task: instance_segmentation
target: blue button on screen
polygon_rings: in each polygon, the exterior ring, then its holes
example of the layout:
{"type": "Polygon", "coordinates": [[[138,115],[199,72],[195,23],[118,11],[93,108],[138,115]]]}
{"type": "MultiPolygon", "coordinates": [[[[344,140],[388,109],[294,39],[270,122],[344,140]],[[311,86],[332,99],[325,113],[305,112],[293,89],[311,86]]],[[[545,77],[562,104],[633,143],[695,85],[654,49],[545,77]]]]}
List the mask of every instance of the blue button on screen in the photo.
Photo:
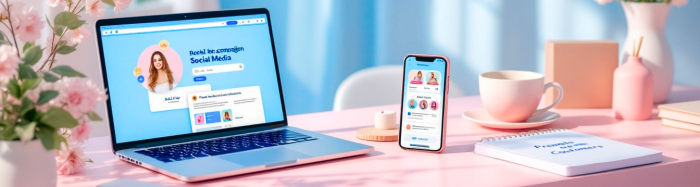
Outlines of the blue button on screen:
{"type": "Polygon", "coordinates": [[[206,77],[204,76],[196,76],[198,77],[194,77],[194,81],[197,82],[206,81],[206,77]]]}

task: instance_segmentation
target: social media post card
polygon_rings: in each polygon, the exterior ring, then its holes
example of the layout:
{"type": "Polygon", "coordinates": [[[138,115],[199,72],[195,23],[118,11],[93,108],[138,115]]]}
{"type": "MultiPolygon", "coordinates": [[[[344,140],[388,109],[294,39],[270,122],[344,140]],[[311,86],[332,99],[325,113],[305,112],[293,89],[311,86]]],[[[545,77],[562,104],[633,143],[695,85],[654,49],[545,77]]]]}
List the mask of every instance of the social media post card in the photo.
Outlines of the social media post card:
{"type": "Polygon", "coordinates": [[[404,124],[407,124],[403,127],[405,128],[403,132],[417,133],[424,134],[433,134],[438,135],[442,132],[440,132],[437,124],[435,123],[428,123],[414,122],[408,121],[404,124]]]}
{"type": "Polygon", "coordinates": [[[151,112],[155,112],[171,110],[182,109],[188,108],[188,102],[187,98],[188,94],[192,93],[205,92],[211,91],[211,85],[206,84],[204,85],[200,85],[181,87],[173,88],[172,90],[162,93],[148,92],[148,97],[150,109],[151,112]]]}
{"type": "Polygon", "coordinates": [[[436,93],[440,93],[440,85],[441,83],[440,78],[441,74],[437,71],[425,70],[413,70],[409,72],[407,79],[408,83],[406,92],[415,92],[436,93]]]}
{"type": "Polygon", "coordinates": [[[190,115],[192,131],[197,132],[206,130],[210,130],[255,124],[265,123],[263,107],[261,98],[260,89],[258,86],[247,87],[221,90],[202,92],[188,94],[190,115]]]}

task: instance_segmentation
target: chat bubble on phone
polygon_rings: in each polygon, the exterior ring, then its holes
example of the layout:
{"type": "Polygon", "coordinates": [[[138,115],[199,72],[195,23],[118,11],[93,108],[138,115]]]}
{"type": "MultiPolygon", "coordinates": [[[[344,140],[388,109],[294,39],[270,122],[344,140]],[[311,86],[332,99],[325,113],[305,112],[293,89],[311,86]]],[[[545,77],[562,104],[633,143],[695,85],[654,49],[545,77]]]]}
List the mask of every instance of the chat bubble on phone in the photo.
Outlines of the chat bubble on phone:
{"type": "Polygon", "coordinates": [[[265,123],[265,117],[262,102],[260,88],[256,86],[247,87],[212,91],[205,92],[191,93],[187,96],[188,101],[192,131],[197,132],[208,130],[214,130],[222,128],[226,128],[244,126],[248,125],[265,123]]]}

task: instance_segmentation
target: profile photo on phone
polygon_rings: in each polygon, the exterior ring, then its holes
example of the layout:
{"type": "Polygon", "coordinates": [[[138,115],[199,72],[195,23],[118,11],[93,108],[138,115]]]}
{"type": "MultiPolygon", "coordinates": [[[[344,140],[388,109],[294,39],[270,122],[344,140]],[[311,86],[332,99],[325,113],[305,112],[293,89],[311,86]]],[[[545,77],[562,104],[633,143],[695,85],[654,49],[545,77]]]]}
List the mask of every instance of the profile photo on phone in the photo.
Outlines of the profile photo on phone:
{"type": "Polygon", "coordinates": [[[427,107],[428,104],[426,100],[422,100],[419,105],[420,105],[420,108],[424,110],[428,108],[427,107]]]}
{"type": "Polygon", "coordinates": [[[417,104],[416,100],[412,99],[406,104],[408,104],[408,108],[411,109],[415,109],[418,103],[417,104]]]}

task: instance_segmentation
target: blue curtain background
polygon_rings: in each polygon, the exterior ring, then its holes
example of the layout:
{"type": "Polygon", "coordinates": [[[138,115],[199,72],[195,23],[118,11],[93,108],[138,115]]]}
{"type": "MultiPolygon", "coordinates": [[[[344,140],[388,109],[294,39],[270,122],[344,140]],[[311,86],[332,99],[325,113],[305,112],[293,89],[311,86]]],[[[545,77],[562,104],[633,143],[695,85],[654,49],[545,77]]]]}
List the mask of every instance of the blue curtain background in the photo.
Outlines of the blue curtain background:
{"type": "MultiPolygon", "coordinates": [[[[544,72],[544,41],[549,40],[591,40],[610,39],[622,44],[626,36],[627,28],[625,16],[620,3],[615,2],[602,6],[591,0],[471,0],[467,1],[459,0],[379,0],[298,0],[290,1],[268,0],[221,0],[222,9],[264,7],[270,10],[288,115],[331,110],[335,93],[340,83],[349,75],[364,68],[392,64],[401,64],[404,56],[409,53],[443,54],[452,60],[452,78],[469,96],[478,94],[478,75],[482,72],[508,69],[544,72]]],[[[700,3],[694,1],[681,8],[673,8],[668,19],[666,30],[676,65],[675,84],[700,86],[700,62],[700,18],[700,3]]]]}

